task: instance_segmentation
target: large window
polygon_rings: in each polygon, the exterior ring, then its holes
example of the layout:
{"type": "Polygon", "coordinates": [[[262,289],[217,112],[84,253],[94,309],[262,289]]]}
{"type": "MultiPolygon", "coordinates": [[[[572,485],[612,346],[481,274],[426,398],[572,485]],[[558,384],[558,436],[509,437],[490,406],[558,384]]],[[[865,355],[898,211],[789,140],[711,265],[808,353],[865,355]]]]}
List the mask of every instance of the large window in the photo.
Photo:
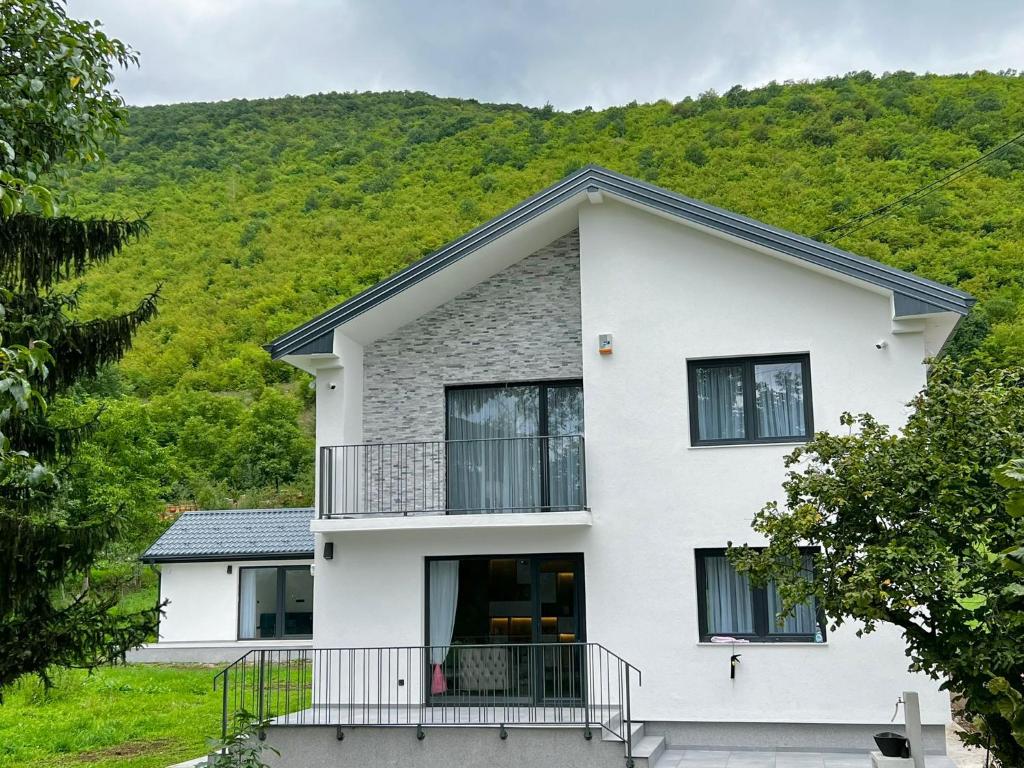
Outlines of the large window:
{"type": "Polygon", "coordinates": [[[583,390],[580,381],[567,381],[449,388],[446,393],[448,454],[448,508],[450,512],[526,511],[580,509],[584,504],[583,453],[581,436],[583,431],[583,390]]]}
{"type": "MultiPolygon", "coordinates": [[[[746,574],[737,572],[728,559],[723,549],[697,549],[696,554],[700,635],[701,642],[708,642],[714,637],[731,637],[760,642],[824,642],[824,624],[813,601],[801,605],[780,624],[777,618],[783,608],[774,581],[762,587],[753,586],[746,574]]],[[[802,565],[809,579],[813,573],[813,552],[804,552],[802,565]]]]}
{"type": "Polygon", "coordinates": [[[688,362],[688,376],[691,431],[692,445],[786,442],[807,439],[813,432],[809,356],[801,355],[701,360],[688,362]]]}
{"type": "Polygon", "coordinates": [[[427,558],[426,615],[432,695],[487,696],[488,701],[529,700],[578,698],[583,690],[583,651],[573,645],[584,641],[583,557],[578,554],[427,558]]]}
{"type": "Polygon", "coordinates": [[[298,637],[311,637],[313,617],[313,580],[309,565],[278,567],[245,567],[239,569],[239,640],[298,637]]]}

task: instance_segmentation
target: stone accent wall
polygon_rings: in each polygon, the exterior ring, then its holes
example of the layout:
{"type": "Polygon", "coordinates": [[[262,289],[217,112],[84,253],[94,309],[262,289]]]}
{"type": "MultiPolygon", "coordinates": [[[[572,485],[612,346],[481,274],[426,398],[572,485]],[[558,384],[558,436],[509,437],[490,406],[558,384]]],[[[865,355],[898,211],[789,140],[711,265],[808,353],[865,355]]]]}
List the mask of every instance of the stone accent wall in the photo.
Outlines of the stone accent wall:
{"type": "Polygon", "coordinates": [[[364,442],[391,442],[443,440],[445,432],[445,386],[463,384],[582,378],[582,358],[578,231],[573,231],[388,336],[366,346],[364,353],[364,442]]]}

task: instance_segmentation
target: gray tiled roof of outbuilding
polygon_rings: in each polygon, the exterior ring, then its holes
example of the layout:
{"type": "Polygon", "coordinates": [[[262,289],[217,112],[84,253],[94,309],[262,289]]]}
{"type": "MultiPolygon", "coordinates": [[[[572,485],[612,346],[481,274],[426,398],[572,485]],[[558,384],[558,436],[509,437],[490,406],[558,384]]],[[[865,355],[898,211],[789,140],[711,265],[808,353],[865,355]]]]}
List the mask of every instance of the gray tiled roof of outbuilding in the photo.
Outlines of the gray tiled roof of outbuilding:
{"type": "Polygon", "coordinates": [[[310,530],[313,508],[272,508],[268,509],[241,509],[185,511],[141,557],[142,561],[152,563],[234,559],[301,558],[313,558],[314,536],[310,530]]]}

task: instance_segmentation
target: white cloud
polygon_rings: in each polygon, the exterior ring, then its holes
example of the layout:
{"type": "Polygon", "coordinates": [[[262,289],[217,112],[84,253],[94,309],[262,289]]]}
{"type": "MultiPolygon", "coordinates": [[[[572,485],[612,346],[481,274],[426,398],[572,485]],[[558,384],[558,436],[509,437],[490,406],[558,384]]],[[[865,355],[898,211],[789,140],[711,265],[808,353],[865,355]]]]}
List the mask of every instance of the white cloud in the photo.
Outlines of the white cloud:
{"type": "Polygon", "coordinates": [[[785,3],[762,0],[662,0],[630,3],[595,0],[506,0],[499,2],[449,0],[69,0],[71,15],[102,19],[108,32],[135,46],[142,53],[142,67],[119,76],[118,87],[131,104],[148,104],[349,90],[422,90],[441,95],[541,105],[548,101],[561,109],[680,98],[712,88],[722,91],[739,82],[750,87],[774,80],[814,78],[860,69],[948,72],[1024,67],[1024,4],[1017,2],[911,2],[791,0],[785,3]]]}

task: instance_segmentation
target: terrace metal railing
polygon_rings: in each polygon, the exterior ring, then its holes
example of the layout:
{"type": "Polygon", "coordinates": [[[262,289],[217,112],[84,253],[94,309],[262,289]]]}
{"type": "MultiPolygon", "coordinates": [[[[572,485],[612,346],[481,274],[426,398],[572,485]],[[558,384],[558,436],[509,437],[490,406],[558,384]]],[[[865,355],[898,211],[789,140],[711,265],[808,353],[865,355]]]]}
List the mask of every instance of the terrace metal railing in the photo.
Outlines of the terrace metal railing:
{"type": "Polygon", "coordinates": [[[479,439],[321,446],[319,457],[319,517],[404,516],[423,514],[455,514],[565,511],[586,509],[585,445],[582,434],[479,439]]]}
{"type": "Polygon", "coordinates": [[[633,757],[631,698],[632,685],[641,685],[641,673],[633,665],[597,643],[497,644],[321,649],[271,649],[251,651],[215,675],[214,686],[222,695],[222,732],[225,737],[239,713],[273,726],[333,726],[343,740],[345,727],[411,727],[421,740],[430,727],[495,727],[503,739],[509,726],[557,727],[580,726],[586,739],[592,738],[593,730],[604,731],[623,743],[628,765],[633,757]]]}

